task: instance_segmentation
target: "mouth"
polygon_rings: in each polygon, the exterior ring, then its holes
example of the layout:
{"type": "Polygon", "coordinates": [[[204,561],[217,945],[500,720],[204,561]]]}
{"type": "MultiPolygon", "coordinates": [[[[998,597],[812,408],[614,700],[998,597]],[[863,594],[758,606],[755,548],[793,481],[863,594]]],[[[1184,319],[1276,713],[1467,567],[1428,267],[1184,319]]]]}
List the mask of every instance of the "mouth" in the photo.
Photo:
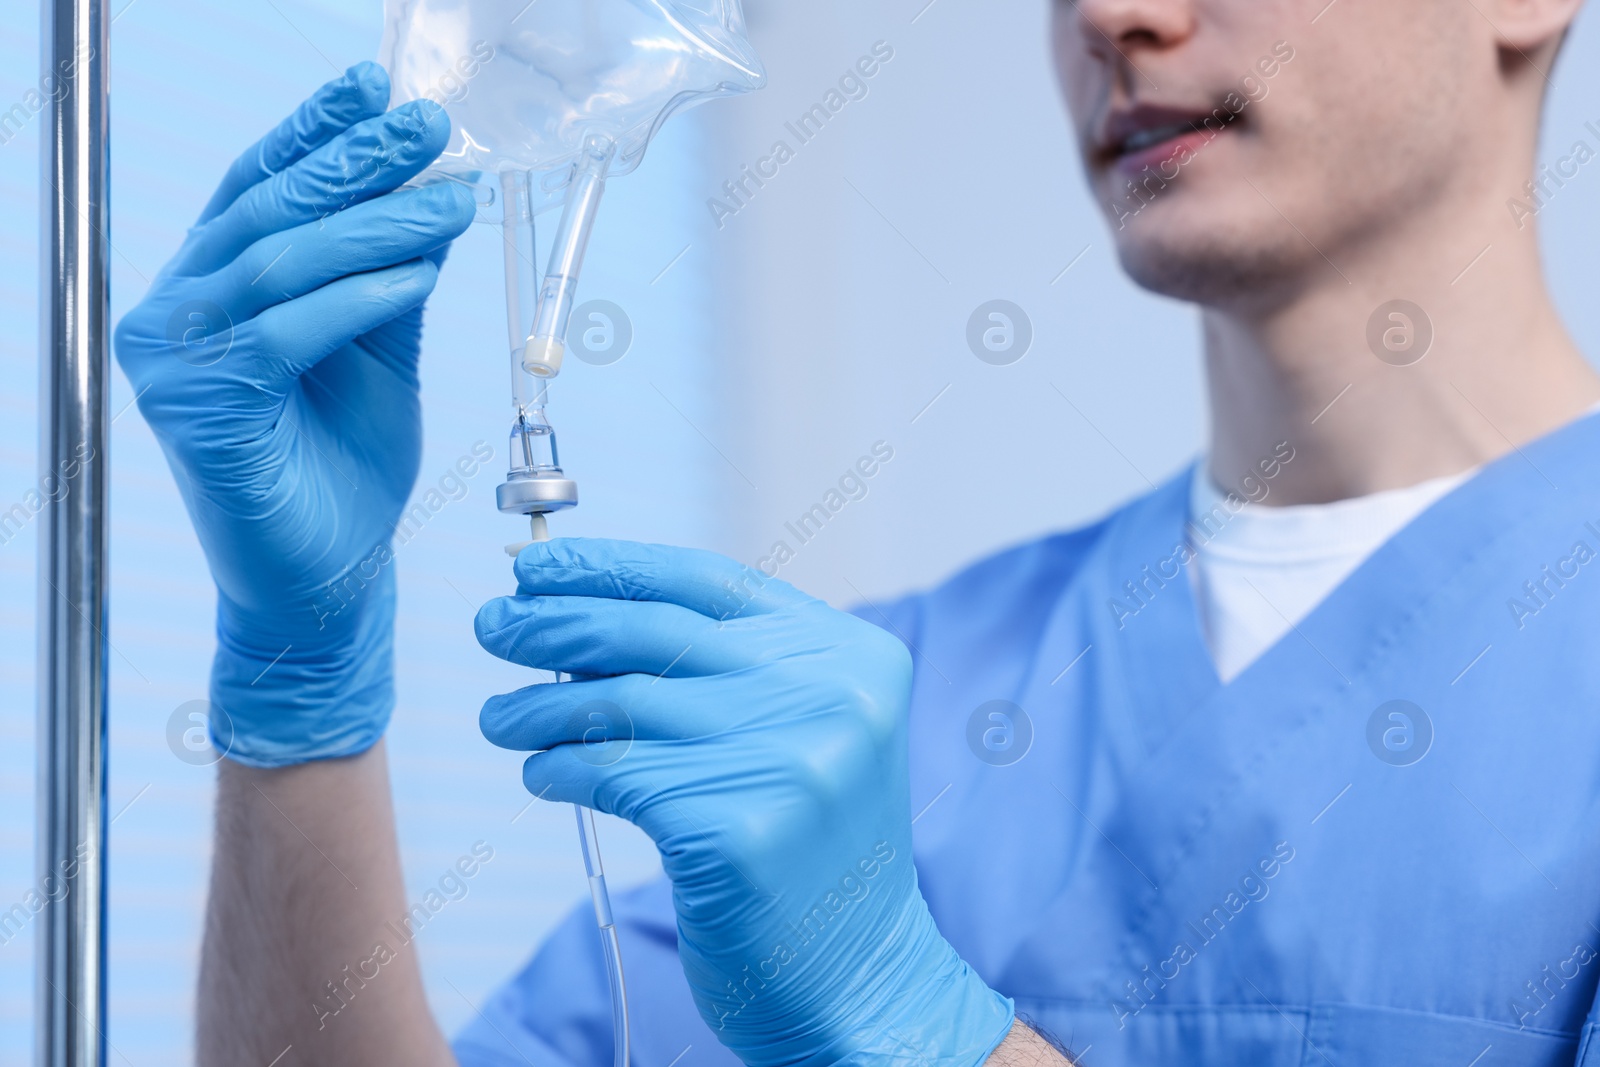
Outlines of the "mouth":
{"type": "Polygon", "coordinates": [[[1207,111],[1141,105],[1133,108],[1109,113],[1100,124],[1093,139],[1093,157],[1100,166],[1136,172],[1147,166],[1163,164],[1179,154],[1183,148],[1196,149],[1222,132],[1244,122],[1244,111],[1234,112],[1221,104],[1207,111]]]}

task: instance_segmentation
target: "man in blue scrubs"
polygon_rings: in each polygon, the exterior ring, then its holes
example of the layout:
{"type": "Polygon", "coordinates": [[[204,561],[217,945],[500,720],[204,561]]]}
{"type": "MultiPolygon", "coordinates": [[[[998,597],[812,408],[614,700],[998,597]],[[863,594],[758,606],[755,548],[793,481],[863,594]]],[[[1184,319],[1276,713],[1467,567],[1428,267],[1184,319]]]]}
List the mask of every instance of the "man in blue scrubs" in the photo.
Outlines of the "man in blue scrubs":
{"type": "MultiPolygon", "coordinates": [[[[531,752],[524,779],[535,796],[592,805],[639,823],[660,846],[667,879],[617,900],[638,1065],[1098,1063],[1108,1065],[1600,1064],[1600,655],[1600,382],[1559,324],[1541,278],[1534,215],[1553,178],[1533,165],[1547,75],[1580,0],[1342,0],[1063,0],[1054,5],[1054,49],[1089,179],[1134,279],[1201,308],[1213,420],[1209,454],[1192,470],[1094,524],[985,559],[933,591],[851,617],[728,559],[661,547],[575,539],[528,547],[516,561],[517,592],[479,614],[479,639],[507,660],[575,675],[490,701],[480,725],[495,744],[531,752]],[[588,737],[596,715],[627,732],[588,737]]],[[[448,120],[423,103],[386,114],[387,81],[369,65],[330,85],[234,166],[176,259],[118,331],[118,354],[178,476],[220,591],[213,703],[228,713],[200,999],[200,1061],[209,1064],[605,1064],[612,1056],[610,1011],[592,914],[574,914],[449,1047],[428,1014],[413,952],[384,923],[404,910],[381,735],[392,707],[393,578],[385,540],[416,478],[419,309],[473,206],[450,189],[400,190],[444,146],[448,120]],[[221,311],[231,323],[223,359],[194,359],[187,325],[221,311]]]]}

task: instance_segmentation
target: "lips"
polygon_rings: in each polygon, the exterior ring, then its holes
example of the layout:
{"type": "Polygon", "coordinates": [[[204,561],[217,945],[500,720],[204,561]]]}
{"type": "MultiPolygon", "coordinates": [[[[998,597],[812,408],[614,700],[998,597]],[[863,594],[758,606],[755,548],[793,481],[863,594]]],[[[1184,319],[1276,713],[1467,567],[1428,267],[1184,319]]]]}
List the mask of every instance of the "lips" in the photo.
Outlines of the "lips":
{"type": "Polygon", "coordinates": [[[1186,122],[1173,123],[1149,129],[1142,129],[1124,138],[1116,147],[1119,154],[1128,154],[1146,149],[1164,141],[1195,132],[1196,128],[1193,122],[1186,122]]]}
{"type": "Polygon", "coordinates": [[[1207,109],[1180,108],[1150,105],[1137,106],[1109,112],[1099,125],[1092,140],[1094,158],[1102,165],[1124,169],[1135,163],[1133,169],[1170,158],[1187,142],[1207,140],[1222,130],[1243,121],[1243,113],[1231,111],[1222,105],[1207,109]]]}

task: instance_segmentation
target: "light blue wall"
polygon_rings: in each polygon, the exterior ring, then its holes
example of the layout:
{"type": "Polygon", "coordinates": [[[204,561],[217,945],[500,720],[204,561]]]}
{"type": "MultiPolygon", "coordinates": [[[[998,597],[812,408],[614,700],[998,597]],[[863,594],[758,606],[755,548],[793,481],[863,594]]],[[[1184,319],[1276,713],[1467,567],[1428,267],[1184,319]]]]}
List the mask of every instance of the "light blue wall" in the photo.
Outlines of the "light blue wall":
{"type": "MultiPolygon", "coordinates": [[[[923,585],[984,550],[1085,519],[1176,469],[1195,451],[1205,428],[1191,312],[1140,294],[1116,273],[1105,232],[1083,191],[1046,62],[1043,3],[980,4],[967,0],[751,0],[752,31],[773,72],[767,92],[674,122],[639,174],[612,186],[585,291],[627,307],[638,331],[633,352],[609,369],[574,364],[556,388],[554,416],[586,501],[561,529],[709,546],[753,562],[878,439],[892,443],[897,458],[782,574],[839,603],[923,585]],[[880,39],[897,50],[870,89],[721,230],[705,203],[880,39]],[[962,337],[971,310],[996,296],[1022,304],[1035,322],[1034,351],[1013,368],[979,364],[962,337]]],[[[507,588],[501,545],[518,533],[492,510],[492,470],[401,551],[401,698],[392,743],[409,892],[414,900],[480,838],[497,851],[464,900],[445,909],[420,938],[433,1005],[452,1029],[584,891],[567,812],[525,803],[515,756],[490,750],[474,730],[481,698],[527,680],[477,651],[469,629],[475,604],[507,588]]],[[[166,720],[179,703],[205,695],[213,592],[163,460],[135,411],[114,428],[112,774],[112,1039],[119,1061],[141,1067],[186,1062],[206,861],[212,772],[183,765],[165,747],[166,720]]],[[[115,309],[129,308],[176,243],[228,160],[315,85],[377,49],[378,0],[132,0],[114,24],[115,309]]],[[[481,229],[459,243],[433,302],[426,346],[427,484],[481,438],[503,453],[504,403],[497,247],[481,229]]],[[[0,511],[36,478],[37,120],[0,157],[0,423],[0,511]]],[[[0,910],[20,899],[32,883],[34,526],[0,550],[0,665],[7,697],[0,732],[0,910]]],[[[1600,305],[1589,292],[1600,234],[1600,171],[1584,170],[1544,212],[1553,284],[1580,344],[1600,353],[1600,305]]],[[[1600,45],[1584,23],[1557,75],[1548,139],[1563,150],[1600,111],[1600,45]]],[[[0,1065],[27,1062],[32,944],[28,934],[0,946],[0,1065]]],[[[36,5],[17,1],[0,9],[0,111],[22,96],[37,69],[36,5]]],[[[637,835],[607,827],[607,859],[622,883],[648,876],[655,857],[637,835]]],[[[112,410],[131,398],[119,376],[112,410]]]]}
{"type": "MultiPolygon", "coordinates": [[[[730,395],[722,444],[754,486],[721,468],[728,523],[714,531],[725,551],[756,561],[874,439],[892,441],[897,458],[783,570],[783,576],[838,604],[924,585],[982,554],[1048,530],[1080,524],[1183,467],[1202,444],[1206,426],[1194,312],[1140,291],[1119,273],[1106,226],[1086,193],[1049,61],[1048,2],[749,0],[754,34],[774,75],[768,91],[712,117],[717,174],[702,196],[766,154],[876,41],[892,46],[896,56],[874,76],[866,99],[851,102],[722,228],[703,230],[714,247],[729,247],[732,343],[722,357],[730,395]],[[1036,327],[1033,349],[1015,366],[993,367],[974,359],[963,334],[972,311],[996,297],[1020,304],[1036,327]]],[[[1592,163],[1542,213],[1550,270],[1562,310],[1584,351],[1600,355],[1600,306],[1591,293],[1600,226],[1600,163],[1592,163]]],[[[1580,136],[1600,147],[1582,123],[1600,117],[1600,49],[1592,9],[1583,16],[1554,79],[1543,158],[1556,159],[1580,136]]],[[[1295,43],[1315,47],[1315,26],[1295,43]]]]}

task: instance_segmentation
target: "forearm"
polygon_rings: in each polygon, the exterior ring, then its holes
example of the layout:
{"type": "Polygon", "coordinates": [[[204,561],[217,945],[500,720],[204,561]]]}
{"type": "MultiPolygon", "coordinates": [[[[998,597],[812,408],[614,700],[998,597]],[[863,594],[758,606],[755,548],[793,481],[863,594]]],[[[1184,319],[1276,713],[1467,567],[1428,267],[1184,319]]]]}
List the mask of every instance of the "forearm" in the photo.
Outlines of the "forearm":
{"type": "Polygon", "coordinates": [[[219,771],[213,864],[198,995],[198,1062],[202,1067],[383,1064],[440,1067],[455,1062],[425,1002],[415,951],[384,925],[406,911],[384,749],[382,742],[361,756],[269,770],[252,769],[223,759],[219,771]]]}
{"type": "Polygon", "coordinates": [[[1019,1020],[1015,1023],[1005,1039],[986,1061],[985,1067],[1073,1067],[1074,1061],[1019,1020]]]}

